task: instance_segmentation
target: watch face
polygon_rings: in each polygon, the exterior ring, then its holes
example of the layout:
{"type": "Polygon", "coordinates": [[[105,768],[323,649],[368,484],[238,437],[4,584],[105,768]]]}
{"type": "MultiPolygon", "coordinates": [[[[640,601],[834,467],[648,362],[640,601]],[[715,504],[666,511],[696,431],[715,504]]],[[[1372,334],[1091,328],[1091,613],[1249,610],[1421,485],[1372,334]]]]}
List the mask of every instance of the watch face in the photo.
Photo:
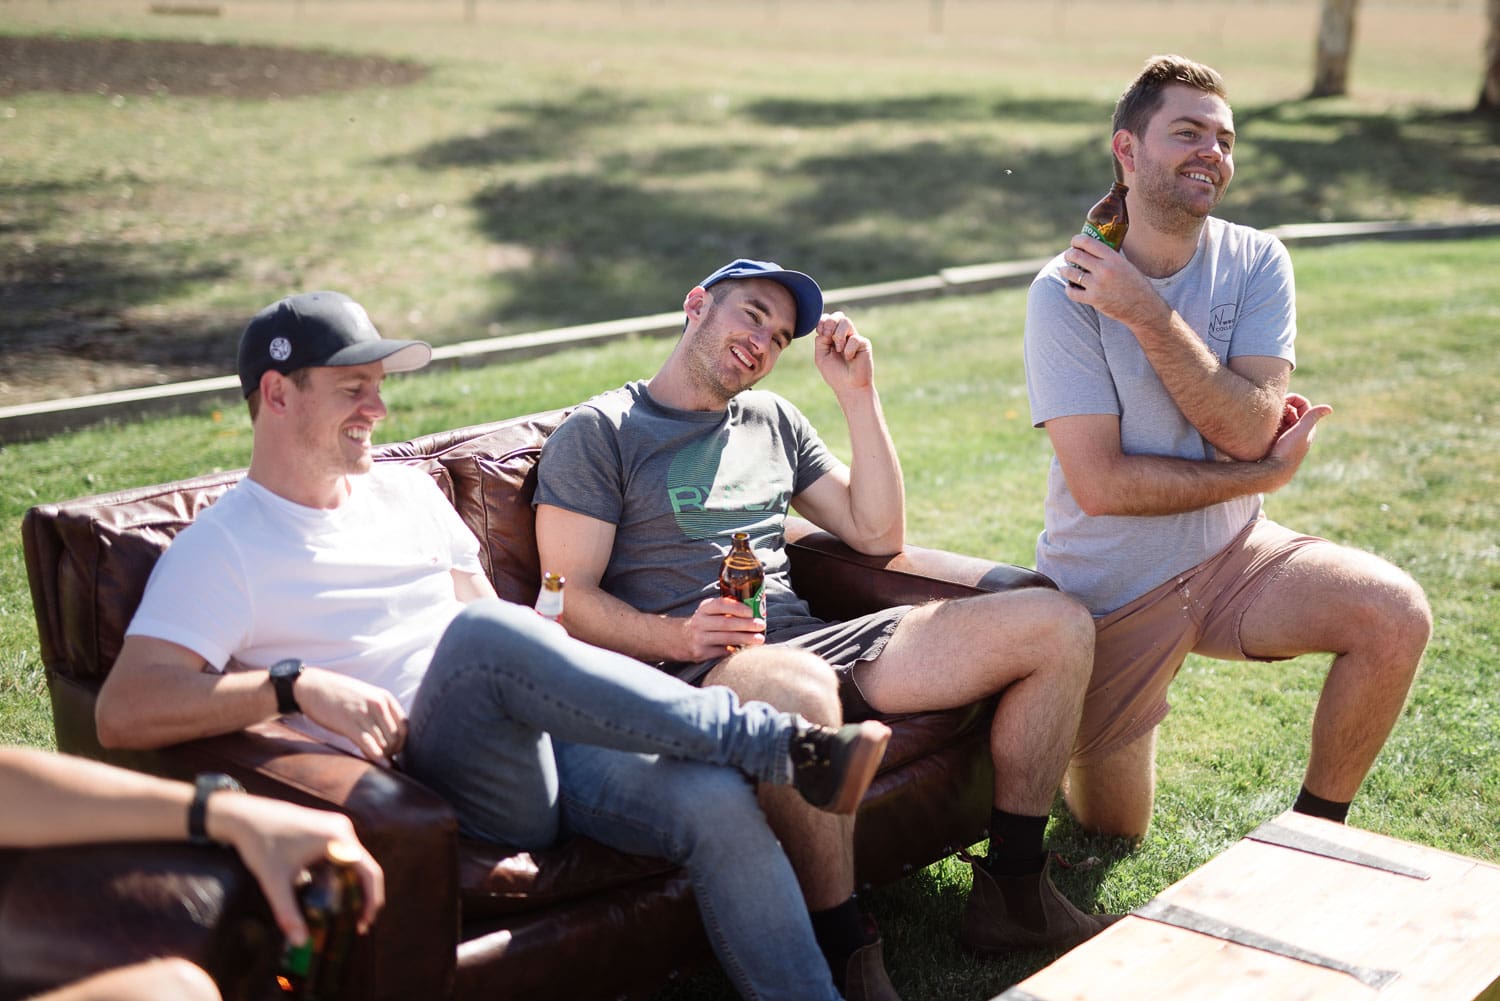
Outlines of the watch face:
{"type": "Polygon", "coordinates": [[[289,677],[297,675],[303,666],[301,661],[294,658],[289,658],[277,662],[270,667],[270,674],[274,677],[289,677]]]}

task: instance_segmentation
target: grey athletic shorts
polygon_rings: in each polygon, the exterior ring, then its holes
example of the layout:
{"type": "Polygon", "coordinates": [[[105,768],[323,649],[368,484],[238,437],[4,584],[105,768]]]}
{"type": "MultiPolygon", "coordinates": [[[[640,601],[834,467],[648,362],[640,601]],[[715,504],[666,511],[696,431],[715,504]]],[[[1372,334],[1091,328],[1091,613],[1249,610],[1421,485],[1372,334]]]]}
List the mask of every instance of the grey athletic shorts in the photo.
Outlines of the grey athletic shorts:
{"type": "MultiPolygon", "coordinates": [[[[868,703],[852,674],[858,664],[877,659],[911,606],[900,605],[841,622],[801,624],[785,630],[770,632],[766,644],[790,646],[816,654],[831,665],[839,679],[841,699],[845,722],[852,722],[881,717],[868,703]]],[[[667,663],[657,666],[695,684],[701,683],[703,678],[723,657],[691,664],[667,663]]]]}

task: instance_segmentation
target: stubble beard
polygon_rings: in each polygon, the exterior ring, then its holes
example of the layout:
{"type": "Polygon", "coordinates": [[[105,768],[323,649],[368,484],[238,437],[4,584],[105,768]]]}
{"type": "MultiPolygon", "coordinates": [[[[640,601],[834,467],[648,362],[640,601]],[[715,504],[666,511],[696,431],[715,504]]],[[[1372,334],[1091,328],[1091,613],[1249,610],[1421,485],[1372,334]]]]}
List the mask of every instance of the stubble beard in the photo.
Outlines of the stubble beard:
{"type": "Polygon", "coordinates": [[[1181,237],[1194,236],[1200,231],[1205,220],[1222,199],[1227,186],[1215,186],[1213,198],[1206,208],[1200,208],[1201,202],[1183,195],[1179,187],[1180,181],[1177,170],[1167,171],[1158,166],[1138,174],[1132,187],[1132,194],[1139,194],[1139,198],[1132,204],[1132,211],[1149,220],[1151,226],[1164,234],[1181,237]]]}

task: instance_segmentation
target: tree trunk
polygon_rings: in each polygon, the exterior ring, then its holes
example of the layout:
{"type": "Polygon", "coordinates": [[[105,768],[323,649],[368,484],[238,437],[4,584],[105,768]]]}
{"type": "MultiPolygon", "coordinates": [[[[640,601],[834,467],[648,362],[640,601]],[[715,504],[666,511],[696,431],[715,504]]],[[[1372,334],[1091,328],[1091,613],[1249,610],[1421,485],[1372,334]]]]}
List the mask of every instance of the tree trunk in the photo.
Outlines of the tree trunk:
{"type": "Polygon", "coordinates": [[[1323,0],[1319,31],[1317,39],[1314,79],[1309,97],[1341,96],[1347,94],[1348,73],[1352,52],[1358,0],[1323,0]]]}
{"type": "Polygon", "coordinates": [[[1500,0],[1487,0],[1488,28],[1485,52],[1485,66],[1481,90],[1476,110],[1491,115],[1500,115],[1500,0]]]}

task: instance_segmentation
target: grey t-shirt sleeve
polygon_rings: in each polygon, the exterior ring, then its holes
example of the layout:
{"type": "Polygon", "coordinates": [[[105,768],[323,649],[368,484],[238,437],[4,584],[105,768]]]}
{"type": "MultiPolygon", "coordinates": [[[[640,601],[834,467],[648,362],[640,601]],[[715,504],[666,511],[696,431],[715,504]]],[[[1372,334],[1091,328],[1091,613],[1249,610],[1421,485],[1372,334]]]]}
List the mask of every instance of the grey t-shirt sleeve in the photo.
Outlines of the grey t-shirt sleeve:
{"type": "Polygon", "coordinates": [[[1028,295],[1023,347],[1025,373],[1033,427],[1039,427],[1055,417],[1089,414],[1120,415],[1121,406],[1102,339],[1097,311],[1067,299],[1064,281],[1059,272],[1063,259],[1060,255],[1034,279],[1028,295]]]}
{"type": "Polygon", "coordinates": [[[1296,309],[1295,304],[1295,278],[1290,256],[1281,241],[1259,233],[1261,239],[1249,267],[1243,296],[1234,319],[1233,333],[1226,354],[1229,359],[1244,356],[1265,356],[1282,358],[1295,366],[1296,309]]]}
{"type": "Polygon", "coordinates": [[[596,408],[586,405],[575,410],[546,440],[538,465],[538,481],[532,505],[548,504],[612,524],[620,522],[624,497],[623,470],[614,428],[596,408]]]}

